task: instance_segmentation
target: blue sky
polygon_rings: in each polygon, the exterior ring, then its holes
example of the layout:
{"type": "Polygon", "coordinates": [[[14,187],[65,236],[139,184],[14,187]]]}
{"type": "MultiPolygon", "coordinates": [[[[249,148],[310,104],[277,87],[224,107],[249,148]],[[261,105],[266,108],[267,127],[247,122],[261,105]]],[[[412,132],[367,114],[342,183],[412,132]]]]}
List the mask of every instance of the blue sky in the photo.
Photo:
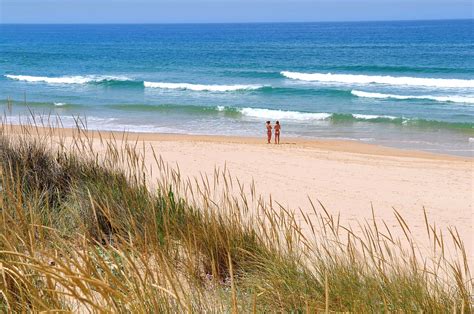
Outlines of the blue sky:
{"type": "Polygon", "coordinates": [[[0,0],[0,23],[156,23],[233,22],[287,22],[310,21],[349,21],[372,20],[404,20],[472,18],[474,14],[472,0],[94,0],[0,0]]]}

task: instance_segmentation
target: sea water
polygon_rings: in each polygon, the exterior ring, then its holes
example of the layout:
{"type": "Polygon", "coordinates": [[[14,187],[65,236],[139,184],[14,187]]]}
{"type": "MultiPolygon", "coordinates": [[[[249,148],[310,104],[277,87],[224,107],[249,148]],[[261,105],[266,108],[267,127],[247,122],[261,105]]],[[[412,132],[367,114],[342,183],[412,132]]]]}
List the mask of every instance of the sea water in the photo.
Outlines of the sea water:
{"type": "Polygon", "coordinates": [[[25,124],[32,115],[58,117],[64,126],[73,126],[79,117],[91,129],[126,131],[251,136],[265,136],[264,122],[280,120],[282,127],[282,139],[292,137],[352,140],[403,148],[469,156],[473,154],[474,134],[474,43],[473,20],[449,21],[329,23],[133,25],[0,25],[0,108],[4,113],[4,120],[25,124]]]}

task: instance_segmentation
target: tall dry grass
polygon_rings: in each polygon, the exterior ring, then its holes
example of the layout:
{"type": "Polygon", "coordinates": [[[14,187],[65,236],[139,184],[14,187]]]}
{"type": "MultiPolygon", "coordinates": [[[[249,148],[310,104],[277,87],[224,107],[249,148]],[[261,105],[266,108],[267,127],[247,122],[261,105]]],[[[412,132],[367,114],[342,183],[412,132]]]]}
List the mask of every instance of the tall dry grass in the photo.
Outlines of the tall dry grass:
{"type": "Polygon", "coordinates": [[[259,197],[253,185],[245,186],[224,169],[216,169],[214,177],[184,178],[177,168],[171,168],[159,158],[159,152],[152,151],[155,163],[148,165],[144,154],[149,149],[129,140],[126,134],[93,140],[80,120],[72,138],[67,138],[47,120],[31,122],[44,128],[28,126],[14,128],[4,123],[0,132],[0,312],[62,311],[93,312],[386,312],[471,313],[473,285],[462,240],[453,227],[443,232],[425,217],[427,235],[432,243],[431,254],[421,250],[412,236],[408,222],[394,212],[404,233],[402,238],[393,237],[389,226],[375,219],[361,224],[356,230],[343,225],[320,204],[296,213],[259,197]],[[448,242],[453,242],[457,254],[448,255],[444,248],[448,242]],[[157,182],[150,182],[151,171],[159,174],[157,182]],[[98,141],[105,150],[97,151],[98,141]]]}

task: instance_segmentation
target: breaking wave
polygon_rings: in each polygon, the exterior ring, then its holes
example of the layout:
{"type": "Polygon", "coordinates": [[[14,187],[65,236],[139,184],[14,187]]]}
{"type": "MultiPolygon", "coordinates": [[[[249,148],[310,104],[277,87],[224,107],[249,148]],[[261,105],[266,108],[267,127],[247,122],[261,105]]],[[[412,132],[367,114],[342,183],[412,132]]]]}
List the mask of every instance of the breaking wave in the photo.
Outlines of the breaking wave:
{"type": "Polygon", "coordinates": [[[383,99],[411,100],[413,99],[426,100],[430,100],[440,102],[448,102],[461,103],[474,104],[474,97],[456,96],[443,96],[421,95],[417,96],[411,95],[402,95],[388,94],[368,92],[360,91],[356,90],[352,90],[350,93],[358,97],[368,98],[383,99]]]}
{"type": "Polygon", "coordinates": [[[96,75],[84,76],[70,76],[54,77],[38,76],[16,75],[4,75],[8,78],[14,80],[30,82],[41,82],[51,84],[87,84],[91,83],[114,82],[121,82],[132,81],[128,78],[123,76],[100,76],[96,75]]]}
{"type": "Polygon", "coordinates": [[[274,119],[300,120],[305,121],[310,120],[325,120],[332,116],[330,113],[310,113],[294,111],[274,110],[270,109],[252,108],[242,108],[238,110],[242,115],[252,117],[266,119],[274,119]]]}
{"type": "Polygon", "coordinates": [[[201,91],[223,92],[245,90],[255,90],[260,89],[266,87],[262,85],[205,85],[201,84],[179,83],[153,82],[149,82],[145,81],[144,86],[149,88],[172,89],[184,90],[201,91]]]}
{"type": "Polygon", "coordinates": [[[111,86],[125,86],[147,88],[169,89],[184,90],[199,91],[222,92],[226,92],[263,89],[272,87],[261,85],[242,85],[206,85],[202,84],[180,83],[137,81],[124,76],[110,76],[98,75],[76,76],[49,77],[45,76],[12,75],[9,74],[4,76],[12,80],[23,81],[33,83],[62,84],[93,84],[111,86]]]}
{"type": "Polygon", "coordinates": [[[280,74],[288,78],[297,80],[315,82],[341,83],[348,84],[375,84],[398,85],[431,87],[448,88],[474,88],[474,80],[454,79],[431,78],[411,77],[376,76],[365,75],[345,74],[317,73],[307,73],[284,71],[280,74]]]}

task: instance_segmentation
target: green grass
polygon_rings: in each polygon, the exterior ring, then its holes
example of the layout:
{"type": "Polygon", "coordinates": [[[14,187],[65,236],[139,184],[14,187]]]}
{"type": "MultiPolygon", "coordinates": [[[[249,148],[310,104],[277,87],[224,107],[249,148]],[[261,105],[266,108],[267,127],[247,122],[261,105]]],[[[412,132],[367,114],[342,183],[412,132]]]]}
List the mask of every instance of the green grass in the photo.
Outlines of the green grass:
{"type": "Polygon", "coordinates": [[[86,131],[78,129],[72,141],[59,136],[53,144],[50,135],[58,130],[24,127],[13,136],[5,124],[0,131],[0,311],[13,312],[57,311],[162,312],[421,312],[473,312],[472,296],[473,285],[462,240],[453,228],[443,233],[426,219],[426,230],[432,244],[431,253],[419,250],[404,219],[394,212],[406,236],[402,240],[392,237],[390,230],[383,222],[372,221],[361,225],[360,233],[341,225],[338,218],[331,216],[321,204],[296,214],[284,208],[263,202],[252,186],[244,186],[225,169],[217,170],[212,178],[185,179],[176,169],[169,168],[155,153],[153,170],[158,182],[150,182],[151,166],[146,164],[140,143],[127,141],[125,133],[121,139],[100,139],[107,151],[99,156],[86,131]],[[457,256],[445,256],[443,249],[447,241],[454,242],[457,256]]]}

